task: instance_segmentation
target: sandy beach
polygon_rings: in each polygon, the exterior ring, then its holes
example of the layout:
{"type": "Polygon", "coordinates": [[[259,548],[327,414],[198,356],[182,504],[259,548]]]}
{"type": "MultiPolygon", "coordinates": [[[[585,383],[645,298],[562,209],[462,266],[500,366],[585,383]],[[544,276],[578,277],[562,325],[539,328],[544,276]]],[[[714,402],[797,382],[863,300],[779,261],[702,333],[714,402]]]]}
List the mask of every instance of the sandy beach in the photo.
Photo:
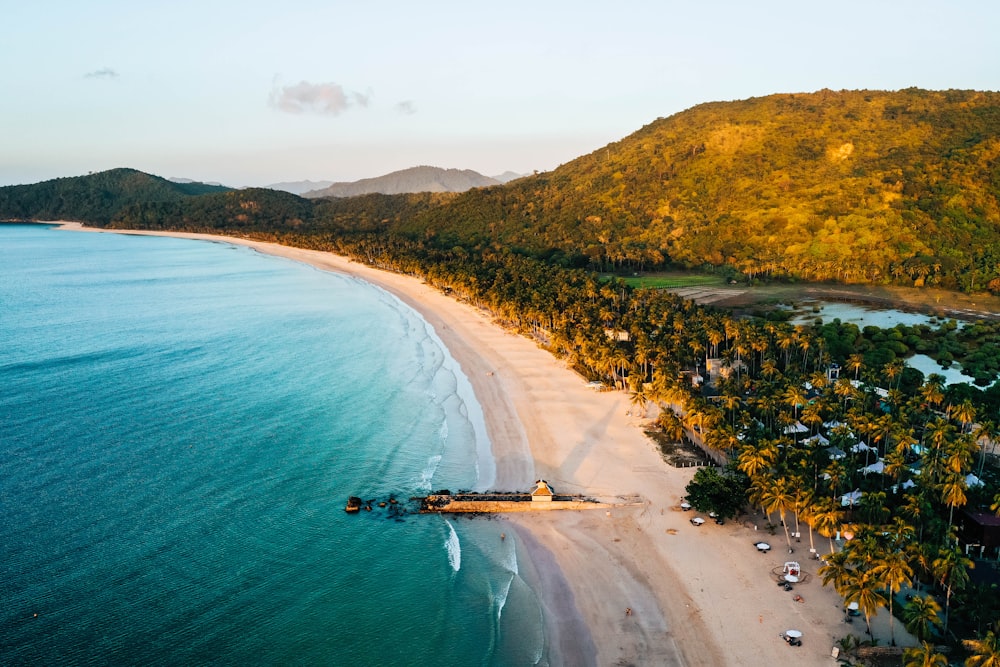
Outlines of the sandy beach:
{"type": "MultiPolygon", "coordinates": [[[[760,515],[718,525],[710,520],[697,528],[689,522],[694,513],[681,511],[679,502],[695,469],[673,469],[666,464],[641,428],[647,419],[629,415],[629,400],[623,392],[593,392],[583,379],[530,340],[499,328],[486,313],[458,301],[412,277],[376,270],[332,254],[234,238],[198,234],[125,232],[229,242],[352,276],[382,287],[422,314],[467,374],[485,415],[497,468],[496,489],[528,491],[536,478],[547,479],[558,492],[588,494],[610,502],[641,501],[607,511],[521,513],[504,517],[501,525],[529,558],[531,579],[544,605],[551,665],[681,665],[697,666],[790,664],[807,666],[836,664],[830,653],[836,641],[849,633],[864,639],[864,619],[845,625],[840,598],[831,588],[823,588],[815,574],[820,562],[810,559],[807,527],[789,555],[782,530],[771,533],[760,515]],[[788,593],[776,584],[772,570],[798,558],[808,579],[788,593]],[[791,627],[803,632],[802,647],[790,647],[779,636],[791,627]],[[754,544],[763,539],[775,547],[765,554],[757,551],[754,544]]],[[[871,624],[881,646],[889,643],[889,613],[883,609],[871,624]]],[[[897,643],[908,646],[917,644],[896,622],[897,643]]],[[[815,545],[820,554],[828,550],[828,540],[817,535],[815,545]]]]}

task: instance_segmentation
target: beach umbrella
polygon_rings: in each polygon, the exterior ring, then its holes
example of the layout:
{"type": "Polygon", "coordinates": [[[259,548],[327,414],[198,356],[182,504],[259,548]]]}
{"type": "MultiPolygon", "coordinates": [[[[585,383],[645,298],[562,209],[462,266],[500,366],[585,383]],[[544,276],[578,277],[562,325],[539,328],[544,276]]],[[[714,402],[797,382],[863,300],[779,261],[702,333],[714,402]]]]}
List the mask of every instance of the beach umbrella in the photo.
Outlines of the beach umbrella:
{"type": "Polygon", "coordinates": [[[797,639],[802,637],[802,632],[794,629],[790,629],[785,632],[786,636],[797,639]]]}

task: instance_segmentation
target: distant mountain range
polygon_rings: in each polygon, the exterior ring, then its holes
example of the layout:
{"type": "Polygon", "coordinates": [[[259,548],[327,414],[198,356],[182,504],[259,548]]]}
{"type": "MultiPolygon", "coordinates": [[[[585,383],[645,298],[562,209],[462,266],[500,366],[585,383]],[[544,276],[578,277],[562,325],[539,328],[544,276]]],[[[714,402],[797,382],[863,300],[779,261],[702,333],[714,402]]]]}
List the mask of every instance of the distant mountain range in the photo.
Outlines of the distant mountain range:
{"type": "Polygon", "coordinates": [[[279,190],[299,195],[316,190],[320,190],[331,186],[335,182],[326,180],[318,181],[305,180],[303,181],[281,182],[264,186],[269,189],[279,190]]]}
{"type": "Polygon", "coordinates": [[[419,166],[390,173],[382,176],[351,182],[343,182],[333,183],[326,187],[302,193],[306,198],[335,197],[343,198],[375,193],[384,194],[399,194],[423,192],[464,192],[473,188],[499,185],[518,175],[508,172],[502,175],[506,180],[484,176],[472,170],[446,169],[429,166],[419,166]]]}
{"type": "Polygon", "coordinates": [[[497,180],[503,183],[507,183],[514,180],[527,176],[527,174],[521,174],[508,170],[499,175],[492,176],[492,178],[497,180]]]}
{"type": "Polygon", "coordinates": [[[198,184],[223,188],[232,189],[219,182],[212,181],[204,182],[200,182],[192,179],[175,177],[170,177],[165,179],[175,184],[186,185],[198,184]]]}

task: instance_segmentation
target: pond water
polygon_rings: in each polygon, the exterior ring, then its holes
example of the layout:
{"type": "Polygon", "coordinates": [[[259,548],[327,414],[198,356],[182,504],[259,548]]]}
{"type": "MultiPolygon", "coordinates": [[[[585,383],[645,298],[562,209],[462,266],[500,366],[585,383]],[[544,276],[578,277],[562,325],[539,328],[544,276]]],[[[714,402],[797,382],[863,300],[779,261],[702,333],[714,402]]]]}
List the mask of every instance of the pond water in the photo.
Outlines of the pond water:
{"type": "MultiPolygon", "coordinates": [[[[882,328],[891,328],[901,323],[907,326],[925,324],[936,328],[950,319],[916,312],[911,312],[894,309],[879,309],[848,303],[809,300],[797,303],[795,308],[784,306],[795,314],[788,321],[793,324],[812,324],[817,318],[827,322],[837,319],[855,324],[860,328],[867,326],[876,326],[882,328]]],[[[954,361],[949,368],[944,368],[928,355],[916,354],[906,359],[906,363],[911,367],[921,371],[927,378],[932,372],[944,376],[946,385],[961,383],[973,383],[973,378],[967,375],[963,375],[961,365],[954,361]]],[[[955,319],[959,329],[965,325],[964,321],[955,319]]]]}
{"type": "Polygon", "coordinates": [[[943,368],[935,360],[928,356],[923,354],[916,354],[906,359],[907,365],[922,372],[926,379],[931,373],[935,373],[944,376],[946,385],[961,383],[972,383],[974,378],[962,374],[960,364],[953,362],[949,368],[943,368]]]}
{"type": "MultiPolygon", "coordinates": [[[[860,328],[867,326],[876,326],[882,328],[891,328],[901,323],[908,326],[923,324],[937,326],[948,319],[916,312],[911,312],[893,309],[882,309],[872,308],[857,304],[809,300],[798,303],[793,310],[794,314],[789,321],[793,324],[812,324],[818,317],[827,322],[837,319],[855,324],[860,328]]],[[[956,320],[961,328],[963,322],[956,320]]]]}

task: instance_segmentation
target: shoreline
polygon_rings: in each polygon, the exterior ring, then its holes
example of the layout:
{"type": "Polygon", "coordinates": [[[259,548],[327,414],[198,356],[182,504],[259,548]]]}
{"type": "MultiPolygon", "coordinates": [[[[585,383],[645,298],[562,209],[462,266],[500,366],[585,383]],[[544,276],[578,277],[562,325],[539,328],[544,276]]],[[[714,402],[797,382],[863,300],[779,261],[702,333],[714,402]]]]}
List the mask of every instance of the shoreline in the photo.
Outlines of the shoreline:
{"type": "MultiPolygon", "coordinates": [[[[832,589],[821,587],[817,579],[796,589],[806,601],[800,604],[774,584],[770,571],[792,557],[785,553],[781,531],[766,532],[766,519],[757,515],[740,524],[692,526],[678,504],[694,470],[669,468],[642,430],[643,419],[629,415],[629,400],[622,392],[593,392],[575,373],[530,340],[500,328],[483,312],[441,293],[418,278],[378,270],[329,253],[219,235],[94,229],[72,222],[64,229],[183,238],[239,245],[361,279],[386,290],[417,311],[429,323],[468,378],[484,416],[496,467],[495,488],[526,488],[539,477],[549,480],[558,493],[618,498],[639,496],[643,503],[611,507],[605,512],[528,512],[504,516],[531,562],[533,586],[544,611],[547,652],[551,665],[651,664],[701,666],[770,664],[783,661],[809,666],[830,665],[832,645],[842,636],[864,630],[843,625],[841,600],[832,589]],[[791,627],[804,631],[803,647],[790,648],[777,636],[791,627]],[[763,555],[752,545],[762,537],[779,547],[763,555]]],[[[804,531],[795,555],[813,576],[819,564],[808,559],[809,537],[804,531]]],[[[888,614],[884,611],[872,620],[875,637],[888,642],[888,614]]],[[[916,644],[897,622],[896,635],[899,645],[916,644]]],[[[816,537],[817,551],[826,553],[827,539],[816,537]]]]}

